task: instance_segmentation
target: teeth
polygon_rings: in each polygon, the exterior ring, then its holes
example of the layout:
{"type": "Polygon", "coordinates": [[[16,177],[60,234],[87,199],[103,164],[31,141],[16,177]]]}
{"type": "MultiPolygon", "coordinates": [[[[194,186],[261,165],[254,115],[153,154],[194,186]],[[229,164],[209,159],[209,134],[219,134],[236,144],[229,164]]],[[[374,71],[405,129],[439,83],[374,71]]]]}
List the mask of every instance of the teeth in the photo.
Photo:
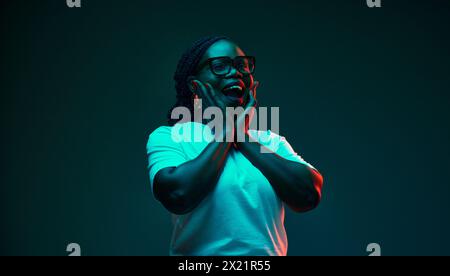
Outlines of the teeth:
{"type": "Polygon", "coordinates": [[[240,89],[238,90],[242,91],[242,88],[240,86],[234,85],[235,86],[228,87],[223,90],[226,91],[233,89],[240,89]]]}

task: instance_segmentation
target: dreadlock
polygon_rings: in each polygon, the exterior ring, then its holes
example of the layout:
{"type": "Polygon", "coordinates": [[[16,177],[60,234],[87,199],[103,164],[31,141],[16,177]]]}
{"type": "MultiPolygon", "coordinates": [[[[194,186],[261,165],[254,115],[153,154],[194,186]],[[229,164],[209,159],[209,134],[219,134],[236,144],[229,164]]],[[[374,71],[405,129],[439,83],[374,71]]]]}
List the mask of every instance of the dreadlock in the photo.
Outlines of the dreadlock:
{"type": "Polygon", "coordinates": [[[177,68],[174,75],[176,94],[176,102],[174,106],[170,109],[167,116],[169,125],[172,126],[178,121],[171,118],[171,114],[173,109],[177,107],[183,106],[187,108],[191,111],[191,114],[193,114],[193,94],[190,90],[187,84],[187,78],[190,76],[195,74],[195,70],[199,62],[206,51],[211,45],[220,40],[229,38],[223,36],[207,36],[195,41],[191,47],[185,51],[178,62],[177,68]]]}

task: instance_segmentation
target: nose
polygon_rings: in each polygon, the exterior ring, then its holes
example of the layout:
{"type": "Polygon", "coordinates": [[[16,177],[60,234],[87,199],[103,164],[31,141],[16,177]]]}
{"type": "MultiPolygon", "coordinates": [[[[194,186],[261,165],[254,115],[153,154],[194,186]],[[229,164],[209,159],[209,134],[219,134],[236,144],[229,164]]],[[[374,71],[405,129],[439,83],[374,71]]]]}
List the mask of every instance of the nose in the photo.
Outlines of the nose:
{"type": "Polygon", "coordinates": [[[243,76],[244,75],[233,66],[231,66],[231,69],[228,75],[227,74],[227,78],[234,78],[232,77],[238,78],[242,78],[243,76]]]}

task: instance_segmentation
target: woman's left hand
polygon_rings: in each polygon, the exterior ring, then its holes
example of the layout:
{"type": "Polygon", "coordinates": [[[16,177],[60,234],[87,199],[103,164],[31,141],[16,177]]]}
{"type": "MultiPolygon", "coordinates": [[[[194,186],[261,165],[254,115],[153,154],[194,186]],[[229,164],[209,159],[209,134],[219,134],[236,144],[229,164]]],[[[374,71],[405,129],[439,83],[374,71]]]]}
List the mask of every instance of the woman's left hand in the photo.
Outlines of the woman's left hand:
{"type": "Polygon", "coordinates": [[[248,101],[245,107],[244,108],[244,112],[241,114],[239,116],[236,120],[236,132],[237,138],[241,135],[240,139],[239,139],[235,139],[235,142],[243,142],[242,139],[247,133],[254,116],[255,110],[257,106],[256,93],[256,91],[259,85],[259,81],[255,81],[253,86],[246,91],[248,99],[248,101]]]}

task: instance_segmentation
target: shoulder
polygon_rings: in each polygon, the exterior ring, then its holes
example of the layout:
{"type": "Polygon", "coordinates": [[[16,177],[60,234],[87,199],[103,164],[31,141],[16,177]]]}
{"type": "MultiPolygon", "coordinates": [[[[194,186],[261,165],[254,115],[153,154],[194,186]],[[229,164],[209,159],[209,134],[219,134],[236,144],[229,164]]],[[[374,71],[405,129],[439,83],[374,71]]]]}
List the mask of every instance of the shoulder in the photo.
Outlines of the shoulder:
{"type": "Polygon", "coordinates": [[[303,159],[292,147],[286,139],[285,137],[278,134],[269,130],[263,131],[249,130],[249,135],[259,143],[273,152],[288,160],[296,162],[302,163],[312,168],[315,168],[303,159]]]}
{"type": "Polygon", "coordinates": [[[168,139],[168,137],[170,137],[172,131],[172,127],[168,126],[161,126],[157,128],[149,134],[147,143],[147,147],[151,146],[151,145],[168,139]]]}
{"type": "Polygon", "coordinates": [[[254,138],[258,138],[256,137],[263,138],[272,138],[283,137],[272,131],[270,130],[259,130],[249,129],[249,134],[254,138]]]}
{"type": "Polygon", "coordinates": [[[264,146],[276,152],[279,148],[281,145],[286,143],[286,138],[270,130],[249,130],[249,135],[259,143],[264,146]]]}
{"type": "Polygon", "coordinates": [[[166,136],[171,134],[172,130],[173,127],[169,126],[159,126],[159,127],[152,131],[149,136],[149,140],[154,139],[156,139],[161,136],[166,136]]]}
{"type": "Polygon", "coordinates": [[[198,140],[202,141],[204,140],[209,141],[213,139],[213,136],[209,127],[200,123],[194,122],[188,122],[184,123],[180,123],[173,126],[161,126],[154,130],[149,136],[148,140],[147,147],[154,145],[162,144],[177,144],[185,142],[192,142],[198,140]]]}

